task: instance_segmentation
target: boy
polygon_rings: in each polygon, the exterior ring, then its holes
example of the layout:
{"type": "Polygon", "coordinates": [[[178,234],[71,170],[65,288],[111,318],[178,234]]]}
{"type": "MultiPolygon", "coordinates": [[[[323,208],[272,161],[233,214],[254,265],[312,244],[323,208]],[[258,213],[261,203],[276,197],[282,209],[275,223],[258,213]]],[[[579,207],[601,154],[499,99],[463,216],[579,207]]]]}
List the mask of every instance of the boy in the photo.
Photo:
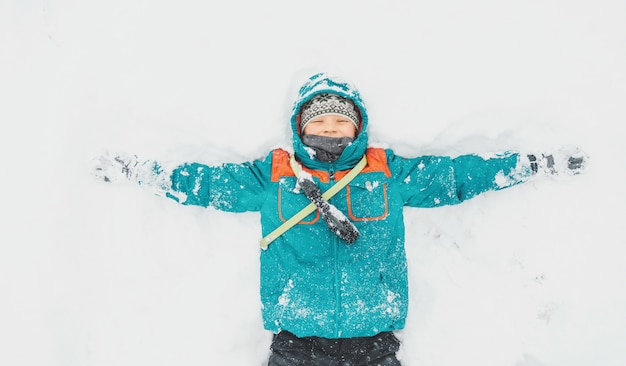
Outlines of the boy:
{"type": "Polygon", "coordinates": [[[234,212],[259,211],[263,233],[260,274],[262,309],[265,328],[274,333],[268,365],[401,365],[396,356],[400,344],[392,332],[404,328],[408,305],[407,266],[404,247],[403,206],[428,207],[457,204],[484,192],[506,188],[525,181],[535,173],[581,172],[584,164],[583,155],[555,157],[506,153],[489,158],[467,155],[457,157],[425,156],[414,158],[398,157],[391,149],[368,148],[368,116],[360,95],[351,84],[324,74],[315,74],[301,87],[292,111],[293,153],[280,149],[272,150],[265,159],[247,163],[212,166],[196,163],[189,163],[170,168],[158,162],[138,160],[136,156],[103,155],[94,171],[96,176],[106,181],[131,181],[186,205],[196,205],[234,212]]]}

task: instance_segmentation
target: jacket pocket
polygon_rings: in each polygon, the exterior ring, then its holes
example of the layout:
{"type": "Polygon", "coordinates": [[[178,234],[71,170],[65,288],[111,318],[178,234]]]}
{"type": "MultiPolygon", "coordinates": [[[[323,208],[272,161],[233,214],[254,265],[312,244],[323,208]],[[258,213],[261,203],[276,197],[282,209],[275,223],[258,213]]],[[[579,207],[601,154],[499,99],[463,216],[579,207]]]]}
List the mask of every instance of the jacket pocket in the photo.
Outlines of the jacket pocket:
{"type": "Polygon", "coordinates": [[[355,221],[366,221],[381,220],[386,218],[388,214],[388,208],[387,185],[386,183],[374,180],[360,180],[351,182],[346,188],[346,192],[348,209],[348,214],[351,219],[355,221]]]}
{"type": "MultiPolygon", "coordinates": [[[[278,187],[277,202],[279,204],[277,208],[280,220],[284,222],[290,219],[311,203],[301,191],[295,191],[296,181],[296,177],[281,177],[278,187]]],[[[313,224],[320,219],[320,214],[318,210],[315,210],[298,223],[301,224],[313,224]]]]}

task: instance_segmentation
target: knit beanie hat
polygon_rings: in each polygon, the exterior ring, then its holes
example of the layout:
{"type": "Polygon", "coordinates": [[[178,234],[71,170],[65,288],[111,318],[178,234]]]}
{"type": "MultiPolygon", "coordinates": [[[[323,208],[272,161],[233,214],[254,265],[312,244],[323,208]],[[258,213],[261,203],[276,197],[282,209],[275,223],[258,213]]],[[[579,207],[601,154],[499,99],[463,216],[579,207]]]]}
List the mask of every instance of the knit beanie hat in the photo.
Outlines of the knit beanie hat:
{"type": "Polygon", "coordinates": [[[314,118],[322,115],[337,114],[347,117],[355,126],[358,131],[360,123],[360,115],[357,108],[352,100],[340,96],[336,94],[326,93],[322,93],[315,96],[310,100],[302,105],[300,119],[300,131],[303,131],[307,124],[314,118]]]}

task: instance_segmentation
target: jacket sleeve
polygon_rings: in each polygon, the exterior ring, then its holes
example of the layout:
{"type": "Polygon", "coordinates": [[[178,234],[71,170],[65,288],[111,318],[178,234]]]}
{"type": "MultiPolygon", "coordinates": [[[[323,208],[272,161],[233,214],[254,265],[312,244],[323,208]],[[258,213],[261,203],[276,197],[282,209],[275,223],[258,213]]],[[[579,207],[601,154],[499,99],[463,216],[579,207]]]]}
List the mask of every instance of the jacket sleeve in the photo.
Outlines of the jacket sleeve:
{"type": "Polygon", "coordinates": [[[271,153],[267,158],[239,164],[229,163],[212,166],[196,163],[187,163],[179,166],[172,171],[171,177],[171,192],[167,196],[185,205],[195,205],[205,207],[211,207],[224,211],[232,212],[259,211],[265,200],[271,172],[271,153]]]}
{"type": "Polygon", "coordinates": [[[526,181],[532,174],[530,166],[525,163],[518,153],[507,153],[485,157],[474,155],[462,155],[455,158],[443,156],[425,156],[414,158],[404,158],[394,155],[389,149],[387,153],[390,168],[395,178],[405,205],[415,207],[433,207],[457,204],[488,191],[500,190],[526,181]]]}

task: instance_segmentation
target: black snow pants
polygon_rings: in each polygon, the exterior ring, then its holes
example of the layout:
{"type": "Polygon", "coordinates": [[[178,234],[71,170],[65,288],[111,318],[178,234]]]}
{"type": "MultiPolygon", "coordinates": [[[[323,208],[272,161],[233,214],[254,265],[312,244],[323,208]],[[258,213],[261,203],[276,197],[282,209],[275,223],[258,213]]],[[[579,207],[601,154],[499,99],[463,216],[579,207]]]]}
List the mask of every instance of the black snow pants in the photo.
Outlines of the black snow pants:
{"type": "Polygon", "coordinates": [[[337,339],[331,339],[316,337],[309,337],[299,338],[287,331],[282,331],[273,338],[268,366],[293,366],[297,365],[316,366],[397,366],[401,365],[396,356],[400,343],[392,332],[384,332],[372,337],[364,337],[337,339]]]}

